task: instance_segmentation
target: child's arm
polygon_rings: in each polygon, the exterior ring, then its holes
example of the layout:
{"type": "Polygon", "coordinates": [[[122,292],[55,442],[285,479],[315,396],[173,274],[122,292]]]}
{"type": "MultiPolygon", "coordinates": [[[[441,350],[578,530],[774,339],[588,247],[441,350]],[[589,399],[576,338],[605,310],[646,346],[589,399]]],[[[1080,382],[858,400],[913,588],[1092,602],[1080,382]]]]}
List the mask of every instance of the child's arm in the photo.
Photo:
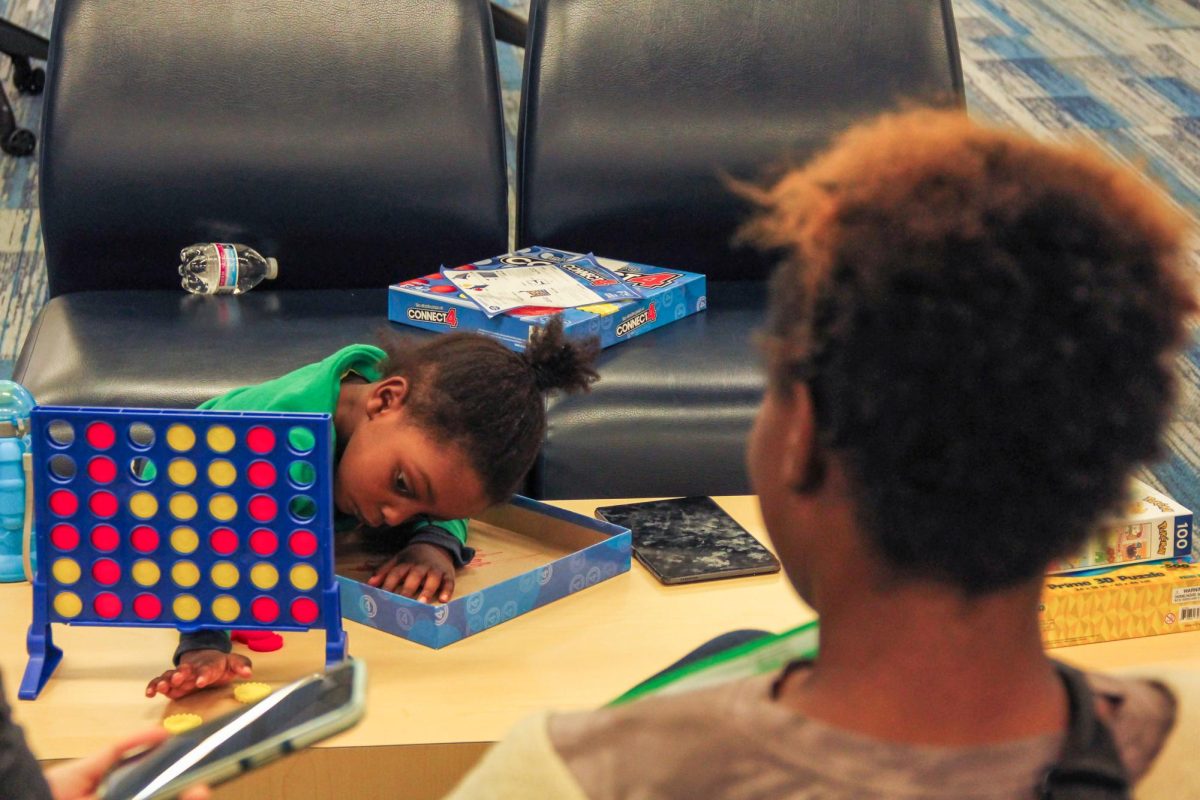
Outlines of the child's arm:
{"type": "Polygon", "coordinates": [[[426,602],[448,602],[453,595],[456,569],[463,567],[474,557],[474,550],[466,546],[467,520],[436,520],[423,516],[418,516],[396,529],[399,536],[407,538],[407,543],[401,551],[378,568],[367,584],[426,602]]]}
{"type": "Polygon", "coordinates": [[[181,632],[179,643],[173,657],[173,662],[177,667],[180,663],[182,656],[188,652],[196,650],[215,650],[225,654],[232,653],[232,644],[230,632],[222,630],[206,630],[191,632],[181,632]]]}
{"type": "Polygon", "coordinates": [[[401,535],[407,535],[407,544],[424,543],[436,545],[447,551],[451,558],[455,569],[461,569],[474,558],[475,550],[466,545],[468,521],[464,519],[436,520],[424,515],[420,515],[408,521],[398,529],[401,535]]]}

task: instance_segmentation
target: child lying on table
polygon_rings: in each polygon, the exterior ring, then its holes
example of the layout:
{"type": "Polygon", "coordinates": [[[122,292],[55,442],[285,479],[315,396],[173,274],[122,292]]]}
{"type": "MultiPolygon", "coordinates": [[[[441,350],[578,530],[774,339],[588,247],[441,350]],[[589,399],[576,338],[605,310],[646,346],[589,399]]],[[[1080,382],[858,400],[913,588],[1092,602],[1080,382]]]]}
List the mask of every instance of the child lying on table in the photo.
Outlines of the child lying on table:
{"type": "MultiPolygon", "coordinates": [[[[332,414],[336,446],[333,500],[343,522],[373,528],[389,528],[399,552],[377,569],[369,584],[426,602],[448,602],[453,595],[455,571],[470,561],[474,552],[466,545],[467,518],[509,498],[532,465],[545,433],[544,394],[552,390],[585,391],[598,377],[591,365],[599,349],[595,341],[578,342],[565,336],[558,317],[533,335],[524,354],[515,353],[489,337],[472,333],[451,333],[413,345],[398,337],[389,339],[386,351],[369,345],[349,345],[327,358],[261,384],[237,389],[200,405],[202,409],[253,411],[325,412],[332,414]]],[[[251,675],[250,659],[232,652],[230,637],[226,631],[201,631],[182,635],[174,666],[149,682],[145,695],[179,698],[195,690],[251,675]]]]}

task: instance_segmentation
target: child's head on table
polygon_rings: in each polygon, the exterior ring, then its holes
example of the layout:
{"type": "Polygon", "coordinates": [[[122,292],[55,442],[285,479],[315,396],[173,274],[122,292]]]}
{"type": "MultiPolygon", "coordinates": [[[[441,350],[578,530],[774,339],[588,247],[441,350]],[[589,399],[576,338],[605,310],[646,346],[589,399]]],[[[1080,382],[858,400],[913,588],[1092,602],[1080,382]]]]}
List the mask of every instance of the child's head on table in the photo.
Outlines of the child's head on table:
{"type": "Polygon", "coordinates": [[[335,479],[334,497],[336,508],[370,527],[396,526],[420,513],[442,519],[469,518],[512,495],[532,465],[545,433],[544,392],[585,390],[597,377],[591,365],[596,345],[572,343],[565,336],[558,317],[533,334],[525,353],[516,353],[489,337],[472,333],[451,333],[416,344],[395,335],[384,341],[389,356],[379,367],[381,380],[343,386],[335,419],[339,443],[344,443],[335,479]]]}
{"type": "MultiPolygon", "coordinates": [[[[334,506],[376,531],[375,545],[386,545],[391,557],[375,568],[368,584],[426,602],[451,600],[457,568],[471,558],[465,545],[466,519],[510,497],[534,462],[546,430],[544,396],[549,390],[585,391],[598,377],[592,365],[599,348],[596,340],[568,340],[557,316],[544,327],[533,332],[524,353],[516,353],[481,333],[452,333],[417,343],[399,337],[385,336],[387,357],[378,362],[378,350],[369,349],[363,376],[353,369],[332,376],[337,385],[333,421],[340,452],[334,482],[334,506]]],[[[172,667],[149,681],[145,695],[179,698],[195,690],[251,676],[250,658],[232,651],[230,637],[222,631],[183,632],[172,667]]],[[[325,360],[254,388],[237,403],[267,403],[288,387],[306,397],[328,397],[331,362],[342,372],[345,349],[325,360]]]]}

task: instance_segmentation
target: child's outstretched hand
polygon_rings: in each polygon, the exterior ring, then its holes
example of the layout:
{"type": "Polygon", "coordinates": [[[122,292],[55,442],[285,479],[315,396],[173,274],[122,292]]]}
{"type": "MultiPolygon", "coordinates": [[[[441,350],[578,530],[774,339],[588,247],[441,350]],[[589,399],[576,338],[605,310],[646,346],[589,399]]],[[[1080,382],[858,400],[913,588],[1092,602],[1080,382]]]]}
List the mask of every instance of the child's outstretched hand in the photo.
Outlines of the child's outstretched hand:
{"type": "Polygon", "coordinates": [[[434,601],[441,603],[448,602],[453,595],[455,583],[455,568],[449,553],[443,548],[427,542],[417,542],[409,545],[378,568],[373,576],[367,581],[368,585],[376,587],[427,603],[434,601]]]}
{"type": "Polygon", "coordinates": [[[251,662],[246,656],[235,653],[227,653],[211,649],[200,649],[186,652],[180,658],[179,666],[168,670],[149,682],[146,689],[146,697],[153,697],[158,693],[172,699],[179,699],[199,689],[228,683],[236,679],[245,679],[251,677],[251,662]]]}

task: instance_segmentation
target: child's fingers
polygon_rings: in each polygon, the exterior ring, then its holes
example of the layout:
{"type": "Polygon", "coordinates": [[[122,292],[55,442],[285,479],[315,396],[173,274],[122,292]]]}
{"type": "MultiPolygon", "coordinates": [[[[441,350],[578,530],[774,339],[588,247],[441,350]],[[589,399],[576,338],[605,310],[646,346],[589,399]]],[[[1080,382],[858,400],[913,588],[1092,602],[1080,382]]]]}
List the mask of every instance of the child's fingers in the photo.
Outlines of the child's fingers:
{"type": "Polygon", "coordinates": [[[378,587],[382,585],[389,572],[396,566],[398,560],[398,556],[393,556],[377,568],[373,576],[368,579],[367,584],[373,586],[378,587]]]}
{"type": "Polygon", "coordinates": [[[199,665],[196,670],[194,683],[197,688],[202,688],[223,681],[226,677],[226,667],[229,659],[223,658],[218,661],[208,662],[199,665]]]}
{"type": "Polygon", "coordinates": [[[234,653],[229,656],[228,663],[228,670],[236,676],[241,678],[250,677],[252,672],[252,663],[249,658],[241,654],[234,653]]]}
{"type": "Polygon", "coordinates": [[[442,579],[440,593],[437,600],[442,603],[449,602],[453,596],[455,585],[455,579],[453,575],[444,575],[442,579]]]}
{"type": "Polygon", "coordinates": [[[437,569],[431,569],[428,574],[420,591],[417,598],[420,602],[429,603],[432,598],[439,597],[438,590],[443,584],[445,577],[443,573],[437,569]]]}
{"type": "Polygon", "coordinates": [[[160,675],[150,680],[147,685],[146,692],[146,697],[152,697],[158,694],[168,692],[170,685],[170,678],[175,670],[166,670],[160,675]]]}
{"type": "Polygon", "coordinates": [[[401,583],[412,568],[413,564],[397,564],[389,570],[382,580],[381,586],[385,591],[392,592],[397,591],[397,586],[401,583]]]}
{"type": "Polygon", "coordinates": [[[197,687],[194,679],[190,678],[178,685],[174,684],[169,685],[166,691],[160,692],[166,697],[170,699],[179,699],[188,695],[195,691],[197,687]]]}
{"type": "Polygon", "coordinates": [[[412,566],[405,578],[403,585],[399,592],[403,596],[415,599],[430,569],[424,565],[418,564],[412,566]]]}
{"type": "Polygon", "coordinates": [[[177,668],[169,673],[169,682],[171,686],[178,686],[184,682],[194,680],[193,667],[189,664],[184,662],[177,668]]]}

